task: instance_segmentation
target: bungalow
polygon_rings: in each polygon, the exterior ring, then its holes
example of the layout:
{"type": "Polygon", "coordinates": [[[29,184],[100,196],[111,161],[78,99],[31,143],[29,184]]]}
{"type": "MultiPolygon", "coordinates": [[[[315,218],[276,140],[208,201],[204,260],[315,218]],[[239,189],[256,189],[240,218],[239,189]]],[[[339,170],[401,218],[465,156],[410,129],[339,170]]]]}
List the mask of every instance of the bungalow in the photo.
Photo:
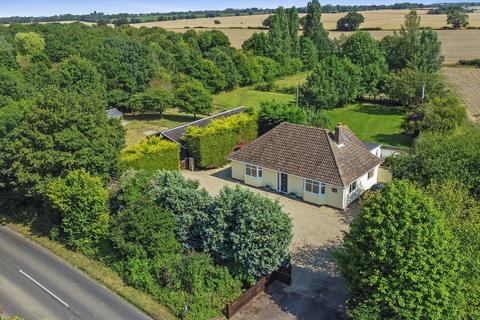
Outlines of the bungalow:
{"type": "Polygon", "coordinates": [[[347,126],[338,123],[333,133],[325,129],[309,127],[287,123],[282,123],[243,148],[231,154],[228,158],[231,162],[232,172],[232,178],[242,181],[246,184],[258,187],[268,187],[282,193],[295,195],[308,202],[320,205],[327,205],[342,209],[346,207],[377,182],[378,169],[383,160],[379,156],[380,145],[364,143],[357,138],[347,126]]]}

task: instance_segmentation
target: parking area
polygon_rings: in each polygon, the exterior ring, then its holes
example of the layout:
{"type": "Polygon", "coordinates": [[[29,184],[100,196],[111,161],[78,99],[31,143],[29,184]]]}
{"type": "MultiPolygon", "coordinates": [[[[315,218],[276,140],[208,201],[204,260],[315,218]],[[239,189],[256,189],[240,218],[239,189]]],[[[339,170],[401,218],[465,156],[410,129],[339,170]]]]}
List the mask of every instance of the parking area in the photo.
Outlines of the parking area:
{"type": "Polygon", "coordinates": [[[288,287],[276,282],[266,292],[261,294],[234,316],[235,320],[246,319],[342,319],[344,315],[344,306],[346,295],[345,284],[343,280],[338,274],[331,252],[340,245],[344,231],[346,231],[356,211],[356,207],[343,211],[324,206],[317,206],[282,195],[247,186],[231,178],[231,171],[229,167],[205,171],[181,171],[186,178],[197,180],[210,194],[215,195],[225,186],[231,186],[240,185],[277,201],[282,205],[285,212],[292,218],[294,233],[291,250],[293,261],[293,281],[292,286],[288,287]]]}

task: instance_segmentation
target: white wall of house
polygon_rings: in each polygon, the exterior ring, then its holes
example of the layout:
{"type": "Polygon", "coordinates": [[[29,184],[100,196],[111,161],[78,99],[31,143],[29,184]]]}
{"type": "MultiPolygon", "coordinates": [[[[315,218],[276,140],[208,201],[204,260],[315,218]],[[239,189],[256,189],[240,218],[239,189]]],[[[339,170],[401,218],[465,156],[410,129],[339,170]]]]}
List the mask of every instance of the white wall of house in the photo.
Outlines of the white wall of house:
{"type": "Polygon", "coordinates": [[[370,178],[368,172],[356,180],[357,186],[356,190],[351,192],[349,187],[345,188],[344,193],[344,202],[343,207],[347,206],[358,198],[362,194],[367,190],[371,188],[378,180],[378,176],[379,166],[372,169],[372,174],[370,178]]]}
{"type": "MultiPolygon", "coordinates": [[[[378,166],[372,170],[372,175],[369,179],[368,172],[357,180],[357,187],[354,191],[350,192],[349,187],[345,188],[342,187],[324,183],[324,193],[317,194],[317,193],[308,192],[305,185],[307,179],[294,175],[288,174],[288,189],[287,193],[294,193],[305,201],[319,205],[328,205],[334,207],[343,209],[360,196],[364,192],[377,182],[378,172],[378,166]]],[[[232,178],[242,181],[246,184],[256,187],[264,187],[268,185],[272,190],[279,190],[279,184],[278,171],[266,168],[262,168],[262,176],[257,178],[246,175],[246,164],[238,161],[231,161],[232,174],[232,178]]],[[[318,181],[321,187],[322,182],[318,181]]]]}

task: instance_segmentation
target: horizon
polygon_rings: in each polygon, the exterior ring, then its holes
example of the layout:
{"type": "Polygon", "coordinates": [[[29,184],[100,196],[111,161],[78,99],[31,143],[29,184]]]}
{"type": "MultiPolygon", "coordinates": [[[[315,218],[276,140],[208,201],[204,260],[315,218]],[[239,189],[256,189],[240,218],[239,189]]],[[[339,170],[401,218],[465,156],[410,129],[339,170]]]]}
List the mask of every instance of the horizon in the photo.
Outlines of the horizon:
{"type": "MultiPolygon", "coordinates": [[[[79,15],[89,14],[95,11],[110,14],[128,13],[133,14],[163,13],[174,12],[216,10],[224,10],[228,8],[242,9],[255,8],[271,9],[281,6],[289,7],[293,6],[300,7],[305,7],[308,1],[287,0],[283,1],[275,0],[266,0],[261,1],[247,0],[239,2],[206,0],[200,3],[192,0],[178,0],[172,5],[153,0],[143,0],[139,1],[129,0],[107,0],[101,1],[87,0],[74,3],[58,0],[23,0],[17,1],[9,0],[5,0],[0,2],[0,17],[11,17],[15,16],[26,17],[43,17],[68,14],[79,15]],[[227,4],[232,2],[232,6],[227,4]]],[[[340,5],[391,5],[397,3],[402,3],[402,1],[363,1],[335,1],[321,2],[321,4],[340,5]]],[[[453,0],[446,3],[475,2],[480,5],[480,1],[473,1],[453,0]]],[[[418,3],[427,4],[438,3],[443,1],[412,1],[418,3]]]]}

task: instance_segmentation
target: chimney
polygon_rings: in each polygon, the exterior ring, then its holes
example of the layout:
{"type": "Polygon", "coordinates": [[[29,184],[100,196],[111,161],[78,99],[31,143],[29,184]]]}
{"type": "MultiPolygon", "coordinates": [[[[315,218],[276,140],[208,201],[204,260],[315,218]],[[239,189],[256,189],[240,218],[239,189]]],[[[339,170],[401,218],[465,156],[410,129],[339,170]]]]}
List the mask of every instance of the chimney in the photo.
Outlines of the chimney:
{"type": "Polygon", "coordinates": [[[343,124],[339,122],[336,126],[335,129],[335,141],[337,144],[338,145],[342,145],[344,142],[344,129],[343,124]]]}

